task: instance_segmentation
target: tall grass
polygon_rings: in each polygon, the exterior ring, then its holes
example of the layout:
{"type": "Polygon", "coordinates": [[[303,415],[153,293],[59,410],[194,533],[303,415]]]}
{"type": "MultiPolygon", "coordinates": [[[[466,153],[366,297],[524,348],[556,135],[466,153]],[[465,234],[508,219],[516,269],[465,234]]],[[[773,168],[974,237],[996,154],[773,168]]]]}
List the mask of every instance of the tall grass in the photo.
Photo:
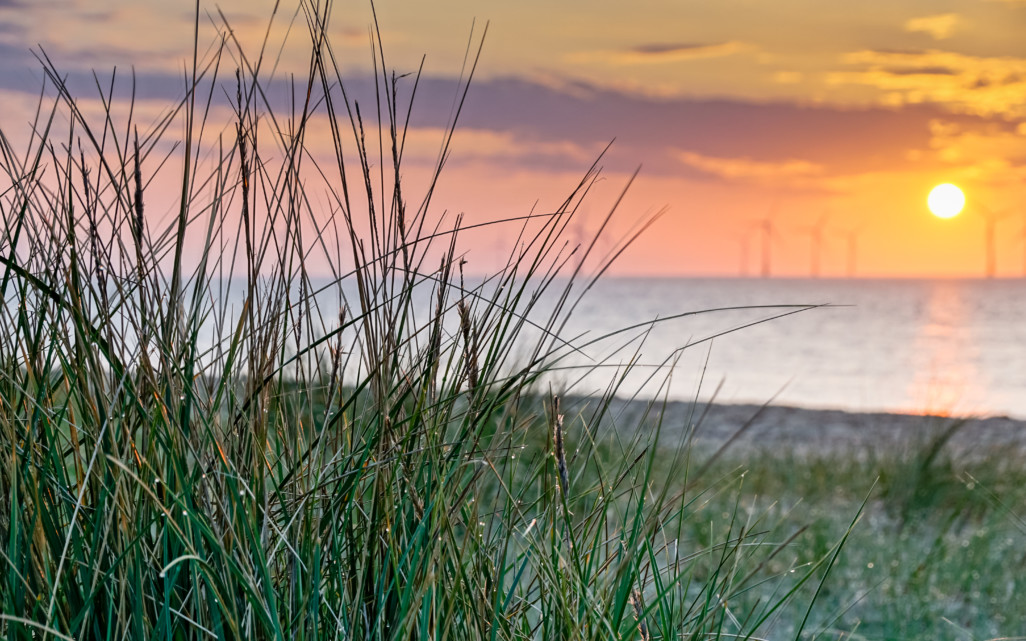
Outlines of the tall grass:
{"type": "MultiPolygon", "coordinates": [[[[868,447],[855,456],[837,451],[811,457],[771,453],[743,462],[744,481],[740,501],[743,510],[764,513],[767,520],[778,522],[784,531],[806,525],[794,548],[802,564],[820,557],[845,532],[846,522],[837,516],[855,513],[862,505],[867,488],[878,478],[877,489],[833,570],[831,583],[816,601],[814,629],[827,629],[822,638],[905,640],[960,639],[1020,639],[1026,620],[1026,582],[1022,570],[1026,561],[1026,523],[1022,518],[1026,497],[1026,483],[1019,453],[993,450],[982,457],[948,450],[936,455],[937,439],[902,449],[890,444],[868,447]],[[924,460],[933,457],[932,470],[924,471],[924,460]]],[[[737,497],[719,495],[702,502],[700,509],[705,518],[692,518],[692,528],[708,528],[729,518],[737,497]]],[[[724,460],[715,474],[739,474],[736,460],[724,460]]]]}
{"type": "Polygon", "coordinates": [[[274,59],[248,56],[225,23],[217,46],[194,59],[184,98],[155,121],[141,127],[123,83],[96,83],[102,114],[94,118],[44,53],[41,57],[54,100],[43,97],[24,151],[4,132],[0,292],[0,486],[9,506],[0,512],[0,629],[7,638],[285,639],[744,638],[763,630],[803,583],[826,575],[834,549],[797,574],[771,568],[786,543],[741,518],[706,541],[685,536],[695,500],[724,487],[692,478],[690,452],[682,442],[667,475],[653,476],[655,434],[630,429],[605,412],[617,379],[604,396],[563,408],[539,381],[572,348],[559,332],[589,281],[582,268],[595,246],[569,247],[566,226],[598,173],[593,166],[557,209],[502,223],[519,236],[502,270],[468,287],[462,271],[461,220],[436,215],[431,203],[480,49],[470,46],[463,84],[426,189],[413,196],[403,178],[405,145],[419,74],[403,78],[388,68],[378,32],[374,30],[375,92],[361,103],[349,89],[328,36],[327,8],[302,3],[311,51],[308,76],[298,84],[273,75],[274,59]],[[330,162],[310,149],[311,137],[329,136],[330,162]],[[168,177],[175,177],[177,202],[166,205],[168,177]],[[315,268],[334,274],[325,288],[312,275],[315,268]]]}

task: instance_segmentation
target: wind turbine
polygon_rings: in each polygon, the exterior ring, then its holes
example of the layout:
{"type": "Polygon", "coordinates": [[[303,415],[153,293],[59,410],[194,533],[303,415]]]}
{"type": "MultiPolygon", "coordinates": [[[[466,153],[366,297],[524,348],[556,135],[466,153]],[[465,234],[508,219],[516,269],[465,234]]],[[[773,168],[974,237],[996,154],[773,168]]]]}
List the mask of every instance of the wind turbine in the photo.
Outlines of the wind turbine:
{"type": "Polygon", "coordinates": [[[578,253],[577,260],[577,268],[582,267],[585,259],[585,255],[590,239],[588,233],[590,214],[590,210],[586,208],[572,211],[571,220],[568,224],[570,233],[571,240],[570,251],[578,253]]]}
{"type": "Polygon", "coordinates": [[[984,276],[989,279],[996,275],[997,258],[996,253],[996,228],[998,222],[1009,215],[1009,211],[995,211],[975,197],[971,199],[967,198],[959,187],[950,183],[945,183],[935,186],[931,191],[927,202],[931,212],[941,218],[950,218],[959,214],[964,208],[970,211],[979,212],[984,222],[984,245],[985,257],[984,276]]]}
{"type": "Polygon", "coordinates": [[[739,266],[738,275],[742,277],[747,277],[749,273],[750,241],[750,233],[746,232],[734,234],[734,239],[738,242],[739,248],[739,266]]]}
{"type": "Polygon", "coordinates": [[[982,203],[977,198],[967,204],[967,209],[977,210],[984,220],[984,232],[985,262],[984,273],[986,278],[990,279],[996,275],[997,257],[997,251],[996,233],[997,223],[1011,213],[1007,211],[995,211],[982,203]]]}
{"type": "Polygon", "coordinates": [[[771,214],[766,217],[753,221],[751,228],[759,231],[761,238],[761,261],[760,276],[764,278],[770,277],[771,273],[771,253],[772,243],[775,236],[773,221],[771,214]]]}
{"type": "Polygon", "coordinates": [[[1020,241],[1023,246],[1023,277],[1026,277],[1026,212],[1024,212],[1023,217],[1023,223],[1020,234],[1020,241]]]}
{"type": "Polygon", "coordinates": [[[846,274],[848,278],[854,278],[856,274],[857,246],[858,238],[865,228],[863,224],[838,233],[846,239],[847,243],[846,268],[846,274]]]}
{"type": "Polygon", "coordinates": [[[996,265],[997,261],[996,252],[996,230],[997,222],[1008,216],[1010,212],[995,212],[977,201],[975,205],[982,212],[985,222],[985,274],[986,278],[993,278],[996,273],[996,265]]]}
{"type": "Polygon", "coordinates": [[[810,276],[817,279],[820,275],[821,269],[821,260],[823,244],[823,238],[829,214],[825,211],[814,225],[804,227],[803,231],[809,235],[811,240],[810,253],[810,276]]]}

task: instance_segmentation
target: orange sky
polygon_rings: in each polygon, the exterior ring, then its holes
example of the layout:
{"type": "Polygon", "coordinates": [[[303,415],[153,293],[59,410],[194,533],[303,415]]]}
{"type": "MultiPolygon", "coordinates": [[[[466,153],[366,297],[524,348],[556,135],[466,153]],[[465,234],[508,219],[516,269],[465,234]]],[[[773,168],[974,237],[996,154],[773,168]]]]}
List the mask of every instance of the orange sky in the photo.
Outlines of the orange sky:
{"type": "MultiPolygon", "coordinates": [[[[577,2],[434,0],[377,4],[389,64],[401,72],[415,70],[423,54],[427,56],[410,137],[409,167],[428,166],[435,159],[473,22],[490,21],[484,52],[435,204],[475,221],[525,214],[537,200],[542,210],[562,200],[605,145],[615,138],[603,175],[574,232],[583,236],[592,230],[638,164],[643,168],[614,226],[612,241],[653,210],[667,207],[666,214],[623,257],[615,271],[634,274],[732,275],[761,268],[762,220],[772,219],[771,270],[774,275],[808,276],[812,268],[813,228],[823,221],[821,271],[824,276],[847,274],[849,240],[854,237],[858,276],[979,276],[984,267],[984,208],[1006,215],[998,224],[998,275],[1024,274],[1026,198],[1026,0],[897,0],[844,3],[827,0],[744,0],[577,2]],[[938,182],[955,182],[965,189],[970,203],[964,214],[950,221],[935,220],[925,208],[926,193],[938,182]]],[[[191,56],[193,3],[172,1],[0,0],[0,95],[4,132],[26,123],[43,77],[31,51],[38,45],[92,97],[88,71],[134,70],[140,83],[139,112],[149,122],[182,90],[183,69],[191,56]]],[[[369,74],[368,3],[348,1],[335,3],[332,31],[346,71],[358,84],[369,74]]],[[[306,28],[294,2],[282,1],[268,40],[271,51],[282,51],[274,78],[307,69],[306,28]]],[[[274,1],[219,1],[235,33],[255,51],[264,35],[274,1]]],[[[487,271],[508,233],[476,238],[469,264],[487,271]]],[[[203,2],[201,49],[216,37],[216,5],[203,2]]]]}

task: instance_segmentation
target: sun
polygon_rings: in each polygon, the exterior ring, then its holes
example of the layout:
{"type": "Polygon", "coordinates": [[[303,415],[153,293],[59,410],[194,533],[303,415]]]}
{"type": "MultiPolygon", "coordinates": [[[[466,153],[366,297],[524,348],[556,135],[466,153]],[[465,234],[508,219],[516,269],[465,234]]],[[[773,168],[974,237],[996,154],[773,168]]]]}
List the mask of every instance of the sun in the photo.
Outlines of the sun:
{"type": "Polygon", "coordinates": [[[933,188],[929,194],[927,203],[930,210],[935,216],[945,219],[951,218],[959,214],[965,206],[965,197],[960,188],[953,184],[949,183],[944,183],[933,188]]]}

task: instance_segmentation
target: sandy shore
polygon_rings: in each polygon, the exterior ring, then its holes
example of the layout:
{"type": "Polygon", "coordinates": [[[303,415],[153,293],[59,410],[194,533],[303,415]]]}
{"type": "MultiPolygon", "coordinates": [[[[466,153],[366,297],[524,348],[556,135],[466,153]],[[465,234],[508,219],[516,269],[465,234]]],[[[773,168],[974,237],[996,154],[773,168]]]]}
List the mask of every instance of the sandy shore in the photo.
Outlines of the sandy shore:
{"type": "MultiPolygon", "coordinates": [[[[730,450],[737,452],[755,451],[806,456],[837,454],[851,456],[899,452],[919,449],[955,426],[946,447],[959,457],[981,458],[1001,453],[1026,457],[1026,422],[1005,417],[948,417],[879,413],[861,413],[832,410],[814,410],[783,406],[731,405],[721,404],[712,405],[675,402],[668,405],[662,420],[662,439],[675,443],[693,430],[695,445],[704,448],[716,448],[734,437],[730,450]]],[[[647,403],[640,401],[625,401],[617,399],[610,406],[610,418],[618,428],[632,431],[643,418],[647,403]]],[[[655,419],[650,418],[646,422],[650,427],[655,419]]]]}

